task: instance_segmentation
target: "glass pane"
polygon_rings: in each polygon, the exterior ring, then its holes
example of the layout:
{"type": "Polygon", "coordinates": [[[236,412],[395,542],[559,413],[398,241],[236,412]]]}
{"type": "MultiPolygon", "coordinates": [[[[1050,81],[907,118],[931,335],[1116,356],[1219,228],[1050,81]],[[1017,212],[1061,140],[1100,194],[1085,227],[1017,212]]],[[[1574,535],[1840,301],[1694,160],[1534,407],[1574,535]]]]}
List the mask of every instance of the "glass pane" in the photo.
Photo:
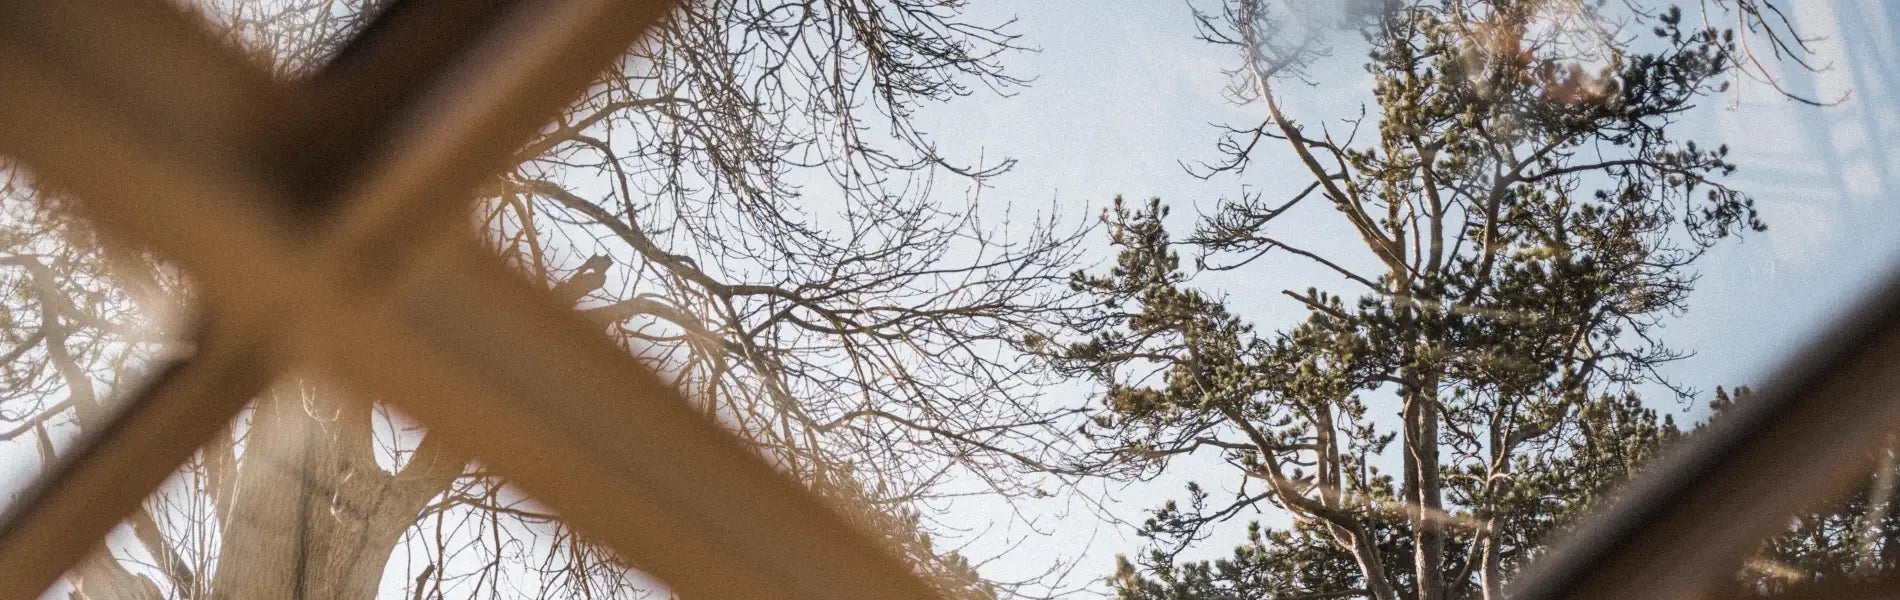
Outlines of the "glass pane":
{"type": "MultiPolygon", "coordinates": [[[[491,246],[692,392],[708,416],[745,435],[786,472],[904,530],[906,548],[962,578],[1028,582],[1028,591],[1115,591],[1128,598],[1259,596],[1418,598],[1493,597],[1580,516],[1732,399],[1894,266],[1900,238],[1892,233],[1893,35],[1900,11],[1874,0],[1655,2],[1404,0],[1307,5],[1273,0],[1202,0],[1081,13],[1059,3],[741,2],[699,1],[529,143],[503,175],[482,185],[479,225],[491,246]]],[[[636,595],[638,579],[571,548],[546,515],[474,472],[388,505],[419,435],[399,425],[334,425],[318,411],[316,432],[349,438],[255,471],[261,504],[234,504],[230,528],[306,522],[403,552],[203,534],[218,551],[195,555],[216,581],[226,565],[297,554],[349,575],[302,582],[388,595],[570,594],[586,585],[636,595]],[[264,509],[288,494],[298,499],[289,522],[264,509]]],[[[360,3],[204,2],[215,26],[286,73],[306,73],[364,21],[360,3]]],[[[29,349],[8,369],[15,449],[38,449],[32,414],[49,414],[80,380],[29,349]]],[[[1851,519],[1818,522],[1820,551],[1768,549],[1754,568],[1772,578],[1844,570],[1869,535],[1851,519]]],[[[0,339],[30,347],[36,308],[28,285],[0,339]]],[[[186,533],[217,500],[177,501],[186,516],[153,518],[186,533]]],[[[121,368],[106,343],[83,366],[116,383],[121,368]]],[[[141,560],[135,535],[113,549],[130,565],[141,560]]],[[[104,281],[77,275],[72,290],[104,281]]]]}
{"type": "Polygon", "coordinates": [[[190,350],[179,317],[188,290],[179,274],[146,256],[119,251],[100,245],[92,232],[65,212],[57,193],[36,187],[28,175],[9,166],[0,172],[0,508],[5,506],[80,438],[104,427],[120,406],[127,391],[135,388],[152,362],[190,350]]]}

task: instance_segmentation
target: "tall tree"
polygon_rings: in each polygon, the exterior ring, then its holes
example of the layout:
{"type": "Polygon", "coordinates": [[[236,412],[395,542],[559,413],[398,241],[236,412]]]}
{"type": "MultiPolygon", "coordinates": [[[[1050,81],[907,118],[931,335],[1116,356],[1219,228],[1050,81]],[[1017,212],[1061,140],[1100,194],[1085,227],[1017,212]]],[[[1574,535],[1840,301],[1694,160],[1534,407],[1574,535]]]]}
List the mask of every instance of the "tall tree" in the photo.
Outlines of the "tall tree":
{"type": "Polygon", "coordinates": [[[1505,580],[1537,553],[1550,532],[1611,482],[1626,477],[1675,429],[1645,406],[1637,391],[1662,381],[1656,366],[1679,356],[1654,336],[1659,322],[1684,310],[1696,260],[1719,240],[1763,227],[1748,196],[1722,182],[1734,169],[1726,148],[1682,139],[1677,122],[1699,102],[1758,72],[1743,46],[1763,39],[1803,47],[1768,2],[1712,3],[1707,10],[1740,18],[1741,32],[1704,25],[1677,9],[1561,0],[1405,0],[1347,3],[1342,18],[1364,35],[1367,79],[1317,72],[1329,49],[1319,8],[1276,8],[1264,0],[1228,0],[1215,13],[1196,13],[1204,39],[1239,53],[1234,95],[1263,113],[1259,124],[1229,130],[1207,175],[1242,172],[1271,148],[1295,167],[1280,199],[1251,195],[1224,202],[1182,241],[1169,236],[1160,202],[1116,206],[1104,216],[1120,258],[1105,274],[1077,274],[1072,286],[1109,304],[1081,321],[1088,333],[1056,351],[1058,363],[1107,387],[1098,431],[1110,455],[1140,474],[1166,468],[1173,458],[1197,452],[1219,453],[1238,485],[1234,497],[1213,499],[1201,488],[1157,511],[1141,532],[1155,543],[1147,555],[1122,564],[1112,581],[1123,598],[1501,598],[1505,580]],[[1193,288],[1177,246],[1198,248],[1197,266],[1220,271],[1278,257],[1315,264],[1333,277],[1284,286],[1306,317],[1283,329],[1261,332],[1228,309],[1224,299],[1193,288]],[[1175,558],[1235,514],[1268,508],[1291,518],[1286,528],[1256,527],[1230,560],[1179,565],[1175,558]],[[1311,83],[1333,97],[1369,93],[1373,105],[1338,130],[1292,116],[1282,88],[1289,82],[1311,83]],[[1297,233],[1328,221],[1351,241],[1303,246],[1297,233]]]}
{"type": "MultiPolygon", "coordinates": [[[[1035,397],[1047,367],[1010,349],[1023,330],[1042,327],[1067,304],[1044,291],[1072,268],[1074,236],[1043,215],[1012,227],[1003,208],[956,201],[930,185],[943,176],[980,184],[1009,163],[965,165],[941,155],[911,119],[918,106],[1016,83],[998,61],[1016,45],[1007,30],[964,18],[962,3],[931,0],[855,1],[698,0],[686,7],[517,154],[514,167],[485,184],[477,215],[483,233],[502,256],[567,298],[702,401],[705,412],[755,443],[760,452],[890,540],[946,589],[971,598],[1000,593],[961,557],[931,545],[929,500],[944,494],[945,481],[980,481],[1004,496],[1037,492],[1035,482],[1011,474],[1064,453],[1062,416],[1035,397]]],[[[483,595],[626,597],[653,589],[433,435],[320,382],[297,380],[273,389],[128,522],[131,535],[69,574],[74,598],[360,598],[483,595]]],[[[58,196],[11,172],[6,191],[4,270],[5,417],[50,460],[66,439],[103,427],[108,396],[137,380],[131,364],[180,349],[165,315],[189,299],[189,283],[148,256],[111,256],[58,210],[58,196]]],[[[289,78],[315,69],[373,15],[380,1],[201,2],[219,31],[289,78]]]]}

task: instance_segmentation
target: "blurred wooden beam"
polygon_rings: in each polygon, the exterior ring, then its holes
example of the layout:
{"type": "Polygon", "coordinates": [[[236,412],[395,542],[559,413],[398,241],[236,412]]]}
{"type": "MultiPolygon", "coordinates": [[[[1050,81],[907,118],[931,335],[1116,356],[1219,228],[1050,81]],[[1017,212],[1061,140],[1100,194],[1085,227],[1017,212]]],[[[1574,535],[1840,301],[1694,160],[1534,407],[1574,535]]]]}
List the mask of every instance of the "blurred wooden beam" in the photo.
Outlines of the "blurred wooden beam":
{"type": "Polygon", "coordinates": [[[300,336],[313,360],[340,380],[357,383],[427,424],[435,435],[448,435],[550,507],[584,534],[605,542],[633,564],[660,577],[684,598],[912,599],[937,597],[878,543],[850,525],[689,404],[680,393],[599,333],[601,328],[553,302],[545,291],[493,260],[469,238],[417,259],[421,265],[383,307],[322,324],[326,336],[300,336]]]}
{"type": "Polygon", "coordinates": [[[268,384],[270,371],[263,366],[270,351],[267,347],[242,345],[246,336],[229,331],[201,336],[194,357],[162,366],[143,385],[135,411],[122,415],[66,455],[51,472],[13,501],[0,524],[0,598],[35,599],[70,567],[102,547],[103,537],[218,431],[230,425],[230,418],[251,401],[254,390],[268,384]]]}
{"type": "Polygon", "coordinates": [[[1732,581],[1746,557],[1763,541],[1785,530],[1790,517],[1841,499],[1854,485],[1866,483],[1875,451],[1900,428],[1900,276],[1872,292],[1842,320],[1812,340],[1746,401],[1724,412],[1694,444],[1664,458],[1624,489],[1614,491],[1617,500],[1606,510],[1583,521],[1525,573],[1506,593],[1513,600],[1623,600],[1703,598],[1732,581]]]}
{"type": "MultiPolygon", "coordinates": [[[[146,195],[191,194],[205,188],[173,175],[251,168],[247,161],[261,141],[258,132],[285,91],[240,55],[211,42],[198,21],[161,3],[78,0],[67,2],[0,1],[0,132],[0,150],[31,167],[33,175],[47,184],[75,183],[70,190],[123,200],[96,206],[148,236],[191,235],[190,214],[139,215],[124,208],[146,195]]],[[[248,331],[238,314],[218,315],[237,327],[198,337],[194,357],[161,367],[97,435],[84,440],[10,506],[0,526],[0,598],[32,599],[103,542],[105,534],[230,420],[270,379],[266,331],[248,331]]],[[[146,245],[150,238],[121,238],[119,242],[146,245]]],[[[127,228],[100,222],[115,233],[127,228]]]]}

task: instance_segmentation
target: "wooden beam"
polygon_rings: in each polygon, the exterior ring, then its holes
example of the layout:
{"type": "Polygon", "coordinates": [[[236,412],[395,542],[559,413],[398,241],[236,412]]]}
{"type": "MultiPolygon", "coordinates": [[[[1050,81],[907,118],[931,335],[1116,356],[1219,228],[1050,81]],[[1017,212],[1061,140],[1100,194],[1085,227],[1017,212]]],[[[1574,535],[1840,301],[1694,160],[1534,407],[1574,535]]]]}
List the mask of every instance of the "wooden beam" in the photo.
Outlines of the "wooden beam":
{"type": "Polygon", "coordinates": [[[1876,451],[1900,426],[1900,277],[1895,277],[1866,298],[1842,320],[1812,340],[1746,402],[1724,411],[1694,445],[1666,457],[1617,494],[1612,506],[1582,522],[1511,586],[1506,596],[1514,600],[1671,600],[1703,597],[1731,582],[1746,557],[1803,511],[1841,499],[1853,485],[1865,483],[1876,451]]]}
{"type": "Polygon", "coordinates": [[[268,347],[240,345],[249,332],[238,335],[202,335],[194,357],[162,366],[137,395],[142,400],[137,409],[115,417],[99,434],[84,440],[35,485],[13,501],[0,524],[0,598],[29,600],[37,597],[75,563],[101,548],[104,536],[218,431],[230,425],[230,420],[217,415],[234,415],[252,400],[251,390],[268,384],[267,370],[260,367],[270,352],[268,347]]]}

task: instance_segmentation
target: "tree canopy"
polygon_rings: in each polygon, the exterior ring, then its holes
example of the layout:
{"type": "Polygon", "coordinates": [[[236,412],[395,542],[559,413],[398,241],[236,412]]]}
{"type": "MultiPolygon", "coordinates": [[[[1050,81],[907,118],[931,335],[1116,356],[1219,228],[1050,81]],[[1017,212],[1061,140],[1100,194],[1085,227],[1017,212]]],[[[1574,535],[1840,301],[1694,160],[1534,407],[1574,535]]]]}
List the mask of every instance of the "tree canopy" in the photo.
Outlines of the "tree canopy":
{"type": "Polygon", "coordinates": [[[1242,175],[1263,155],[1287,160],[1297,176],[1223,203],[1182,238],[1171,235],[1161,200],[1116,204],[1103,215],[1119,258],[1104,272],[1077,272],[1071,287],[1101,301],[1053,357],[1067,371],[1096,379],[1105,389],[1095,434],[1126,474],[1149,475],[1194,452],[1219,454],[1234,493],[1217,497],[1199,485],[1155,511],[1140,531],[1153,545],[1119,565],[1111,581],[1122,598],[1502,598],[1505,583],[1566,525],[1683,432],[1653,406],[1694,394],[1660,375],[1659,366],[1683,355],[1660,340],[1659,325],[1686,310],[1697,260],[1722,240],[1765,229],[1751,196],[1725,182],[1735,169],[1726,145],[1701,144],[1681,134],[1683,117],[1737,82],[1761,75],[1746,46],[1764,39],[1804,44],[1767,3],[1711,4],[1700,20],[1675,7],[1553,1],[1418,0],[1352,4],[1340,11],[1340,27],[1359,32],[1367,79],[1315,69],[1333,48],[1312,10],[1255,0],[1231,0],[1197,16],[1204,40],[1235,51],[1233,98],[1262,114],[1259,123],[1227,129],[1203,176],[1242,175]],[[1267,281],[1235,291],[1259,296],[1275,292],[1296,302],[1305,317],[1278,329],[1259,328],[1228,307],[1227,299],[1193,286],[1195,274],[1273,260],[1306,261],[1331,275],[1320,281],[1267,281]],[[1207,562],[1178,560],[1222,521],[1268,508],[1290,519],[1286,526],[1253,525],[1231,558],[1207,562]],[[1368,109],[1338,125],[1290,113],[1282,87],[1305,83],[1338,97],[1366,92],[1368,109]],[[1317,250],[1296,240],[1319,219],[1352,237],[1317,250]],[[1720,14],[1739,19],[1741,30],[1708,25],[1720,14]]]}

